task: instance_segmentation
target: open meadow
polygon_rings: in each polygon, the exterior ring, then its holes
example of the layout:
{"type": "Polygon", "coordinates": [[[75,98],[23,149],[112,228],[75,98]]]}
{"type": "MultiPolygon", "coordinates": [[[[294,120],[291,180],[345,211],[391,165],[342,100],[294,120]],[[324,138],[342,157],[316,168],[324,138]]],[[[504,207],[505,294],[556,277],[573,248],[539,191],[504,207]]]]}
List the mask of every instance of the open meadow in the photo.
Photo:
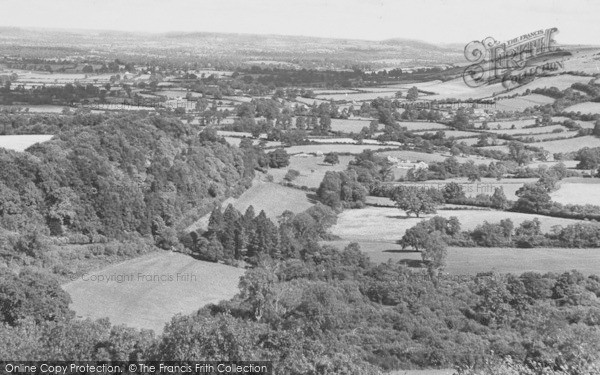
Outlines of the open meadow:
{"type": "MultiPolygon", "coordinates": [[[[600,267],[600,249],[545,248],[533,248],[527,249],[513,248],[448,247],[446,265],[443,272],[452,275],[475,275],[481,272],[491,272],[520,274],[526,272],[537,272],[543,274],[549,272],[561,273],[576,269],[586,275],[597,274],[600,267]]],[[[421,252],[416,252],[409,249],[403,251],[400,245],[388,242],[378,242],[360,241],[359,244],[362,251],[375,263],[383,263],[390,260],[394,262],[400,261],[410,266],[419,267],[421,259],[421,252]]],[[[342,249],[354,240],[344,240],[324,242],[322,243],[342,249]]]]}
{"type": "MultiPolygon", "coordinates": [[[[358,133],[365,127],[369,127],[371,120],[357,119],[331,119],[331,130],[335,132],[352,133],[358,133]]],[[[379,127],[383,127],[380,124],[379,127]]]]}
{"type": "MultiPolygon", "coordinates": [[[[270,219],[277,223],[277,217],[287,210],[297,213],[301,212],[311,207],[314,203],[308,195],[311,192],[306,192],[295,188],[285,187],[279,184],[271,182],[267,182],[255,179],[251,188],[247,189],[239,198],[228,198],[222,204],[223,210],[230,203],[239,211],[243,213],[251,204],[254,208],[257,215],[262,209],[270,219]]],[[[189,227],[186,230],[206,229],[210,215],[205,215],[189,227]]]]}
{"type": "Polygon", "coordinates": [[[324,144],[320,145],[305,145],[293,146],[285,148],[285,149],[290,155],[302,153],[323,153],[336,152],[341,154],[345,153],[350,154],[358,154],[365,150],[369,149],[373,150],[386,149],[390,148],[392,146],[380,145],[362,145],[348,144],[350,145],[342,144],[324,144]]]}
{"type": "Polygon", "coordinates": [[[220,264],[200,261],[186,255],[170,252],[155,252],[102,269],[91,272],[64,285],[63,289],[70,294],[72,301],[71,307],[78,316],[95,319],[108,317],[113,324],[121,324],[140,329],[151,329],[158,333],[162,332],[163,327],[175,314],[191,314],[203,306],[232,298],[238,291],[238,282],[245,270],[220,264]]]}
{"type": "Polygon", "coordinates": [[[543,95],[537,94],[532,94],[525,96],[507,99],[503,99],[496,101],[495,109],[505,111],[522,111],[527,108],[533,107],[539,105],[552,104],[554,101],[554,99],[543,95]]]}
{"type": "Polygon", "coordinates": [[[436,215],[424,215],[420,218],[413,216],[407,217],[404,211],[393,207],[367,207],[362,209],[346,210],[339,214],[337,224],[331,228],[331,233],[349,241],[366,242],[375,242],[379,241],[393,243],[401,238],[407,229],[411,228],[419,222],[437,215],[447,218],[454,216],[459,219],[462,230],[472,229],[486,221],[494,223],[507,218],[511,219],[516,227],[525,220],[532,220],[537,217],[541,223],[542,232],[549,232],[555,224],[564,226],[581,221],[575,220],[521,213],[479,209],[458,209],[446,210],[440,207],[436,215]]]}
{"type": "Polygon", "coordinates": [[[45,142],[51,139],[54,135],[0,135],[0,147],[16,151],[23,151],[29,147],[37,143],[45,142]]]}
{"type": "Polygon", "coordinates": [[[586,103],[581,103],[565,108],[564,112],[580,112],[583,114],[596,114],[600,113],[600,103],[594,102],[584,102],[586,103]]]}
{"type": "Polygon", "coordinates": [[[269,172],[274,178],[274,182],[283,182],[283,179],[289,170],[296,170],[301,174],[293,180],[292,183],[297,186],[306,186],[309,188],[318,188],[324,177],[327,171],[341,171],[346,170],[349,162],[355,158],[353,156],[341,155],[339,158],[340,163],[333,165],[327,164],[323,162],[324,156],[308,156],[304,157],[294,156],[290,157],[290,165],[285,168],[275,169],[268,170],[269,172]]]}
{"type": "Polygon", "coordinates": [[[561,181],[559,189],[549,194],[553,201],[564,204],[596,204],[596,205],[600,204],[600,178],[593,178],[589,179],[568,179],[561,181]]]}

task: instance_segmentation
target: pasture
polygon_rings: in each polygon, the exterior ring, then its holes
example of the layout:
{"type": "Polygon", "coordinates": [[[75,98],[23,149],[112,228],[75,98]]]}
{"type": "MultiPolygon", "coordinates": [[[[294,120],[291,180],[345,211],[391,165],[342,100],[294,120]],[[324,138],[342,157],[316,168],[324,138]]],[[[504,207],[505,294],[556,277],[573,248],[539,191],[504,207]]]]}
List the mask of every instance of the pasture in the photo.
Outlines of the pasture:
{"type": "Polygon", "coordinates": [[[551,125],[549,126],[538,127],[528,128],[522,128],[508,129],[504,128],[499,130],[494,127],[495,126],[490,126],[490,130],[485,131],[494,134],[503,134],[515,136],[518,135],[522,135],[544,133],[551,133],[557,129],[561,129],[566,132],[568,129],[561,125],[551,125]]]}
{"type": "Polygon", "coordinates": [[[480,194],[493,195],[495,188],[502,188],[508,200],[516,200],[517,198],[515,194],[517,190],[521,188],[526,183],[533,183],[537,181],[535,178],[503,179],[499,181],[493,178],[482,178],[481,181],[475,182],[470,182],[465,178],[454,178],[441,181],[408,182],[394,183],[394,185],[414,186],[418,187],[443,189],[445,185],[451,182],[455,182],[462,186],[466,196],[469,197],[474,197],[480,194]]]}
{"type": "MultiPolygon", "coordinates": [[[[414,151],[404,150],[396,150],[392,151],[386,151],[378,152],[378,156],[390,156],[395,157],[402,160],[419,161],[430,162],[442,162],[451,155],[442,155],[438,153],[427,153],[414,151]]],[[[455,158],[461,163],[468,162],[466,161],[473,160],[477,164],[489,164],[492,160],[479,156],[463,157],[459,156],[455,158]]]]}
{"type": "Polygon", "coordinates": [[[436,123],[432,122],[407,122],[401,121],[403,122],[399,122],[399,125],[406,128],[410,131],[424,131],[445,130],[449,130],[449,127],[443,124],[436,123]]]}
{"type": "Polygon", "coordinates": [[[29,147],[37,143],[45,142],[51,139],[54,135],[0,135],[0,147],[16,151],[23,151],[29,147]]]}
{"type": "Polygon", "coordinates": [[[558,190],[550,193],[552,200],[564,204],[591,204],[600,205],[600,179],[596,178],[590,179],[567,179],[562,181],[558,190]]]}
{"type": "Polygon", "coordinates": [[[502,99],[497,101],[495,108],[496,110],[511,111],[521,111],[527,108],[533,107],[539,105],[552,104],[554,101],[554,99],[543,95],[537,94],[532,94],[530,95],[507,99],[502,99]]]}
{"type": "MultiPolygon", "coordinates": [[[[236,198],[231,197],[222,202],[223,209],[230,203],[243,214],[251,204],[254,208],[257,215],[262,209],[270,219],[277,223],[277,217],[287,210],[297,213],[304,211],[312,206],[313,202],[309,197],[306,192],[293,188],[285,187],[276,183],[262,181],[258,179],[255,179],[251,188],[245,191],[240,197],[236,198]]],[[[206,229],[208,225],[209,215],[205,215],[186,229],[190,231],[198,229],[206,229]]]]}
{"type": "Polygon", "coordinates": [[[310,153],[316,153],[320,152],[324,154],[331,152],[354,154],[358,154],[367,149],[376,150],[384,148],[385,150],[391,146],[379,145],[364,145],[348,144],[350,145],[342,144],[323,144],[321,145],[306,145],[292,146],[285,149],[289,154],[310,153]]]}
{"type": "MultiPolygon", "coordinates": [[[[447,251],[447,259],[444,273],[451,275],[475,275],[480,272],[491,272],[520,274],[526,272],[536,272],[541,273],[552,272],[561,273],[576,269],[586,275],[598,275],[600,268],[600,254],[599,249],[540,248],[523,249],[519,248],[479,248],[449,247],[447,251]]],[[[391,259],[394,262],[401,261],[410,265],[417,265],[422,258],[420,252],[408,250],[402,251],[401,246],[394,243],[378,242],[359,242],[361,249],[374,263],[384,263],[391,259]]],[[[352,241],[342,240],[322,243],[342,249],[352,241]]]]}
{"type": "MultiPolygon", "coordinates": [[[[331,130],[335,132],[354,133],[359,133],[363,127],[369,127],[369,125],[372,120],[354,119],[331,119],[331,130]]],[[[383,127],[380,124],[379,127],[383,127]]]]}
{"type": "MultiPolygon", "coordinates": [[[[514,125],[516,129],[521,129],[526,126],[533,125],[535,124],[535,119],[516,119],[514,120],[510,120],[498,121],[488,122],[488,127],[491,129],[511,129],[512,125],[514,125]]],[[[475,128],[481,128],[482,123],[475,123],[475,128]]]]}
{"type": "Polygon", "coordinates": [[[63,289],[70,294],[72,301],[70,308],[74,310],[78,316],[95,319],[108,317],[113,324],[121,324],[140,329],[151,329],[158,333],[162,332],[163,327],[176,314],[191,314],[205,305],[232,298],[238,291],[239,278],[245,273],[243,269],[219,264],[200,261],[184,254],[163,251],[153,253],[99,270],[91,272],[64,285],[63,289]]]}
{"type": "Polygon", "coordinates": [[[327,171],[341,171],[346,170],[349,162],[355,158],[351,156],[341,155],[339,157],[340,163],[335,165],[331,165],[323,163],[324,156],[291,157],[289,166],[285,168],[275,169],[270,169],[269,174],[274,175],[274,182],[282,182],[285,175],[291,168],[301,173],[292,183],[298,186],[306,186],[310,188],[318,188],[327,171]]]}
{"type": "Polygon", "coordinates": [[[531,145],[542,148],[552,153],[560,152],[565,153],[577,151],[585,147],[600,147],[600,138],[593,136],[585,136],[579,137],[557,140],[544,142],[535,143],[531,145]]]}
{"type": "Polygon", "coordinates": [[[362,209],[346,210],[339,214],[337,224],[331,227],[331,233],[349,241],[363,242],[384,242],[393,243],[401,238],[406,230],[414,226],[419,222],[438,215],[447,218],[454,216],[458,218],[463,230],[473,229],[485,221],[492,222],[498,222],[503,219],[510,218],[516,227],[523,221],[539,218],[543,232],[549,232],[553,226],[574,224],[581,221],[513,212],[505,212],[492,210],[470,209],[448,210],[439,209],[436,215],[423,215],[420,219],[413,216],[407,217],[404,211],[391,207],[367,207],[362,209]]]}
{"type": "Polygon", "coordinates": [[[563,111],[570,112],[580,112],[583,114],[599,114],[600,112],[600,103],[594,102],[584,102],[586,103],[581,103],[565,108],[565,110],[563,111]]]}

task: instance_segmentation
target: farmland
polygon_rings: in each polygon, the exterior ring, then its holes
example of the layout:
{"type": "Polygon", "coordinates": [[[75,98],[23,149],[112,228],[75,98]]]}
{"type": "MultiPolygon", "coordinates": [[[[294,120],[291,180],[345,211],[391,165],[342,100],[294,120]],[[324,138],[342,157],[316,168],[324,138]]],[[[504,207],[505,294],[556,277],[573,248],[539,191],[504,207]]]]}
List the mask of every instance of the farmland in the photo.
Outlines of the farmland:
{"type": "Polygon", "coordinates": [[[285,149],[289,154],[310,153],[327,153],[332,152],[354,154],[358,154],[365,150],[370,149],[372,150],[385,149],[389,148],[391,146],[379,145],[354,145],[334,144],[336,145],[328,144],[321,145],[310,145],[292,146],[285,149]]]}
{"type": "Polygon", "coordinates": [[[600,179],[587,179],[584,181],[579,181],[576,179],[571,179],[561,182],[560,187],[558,190],[551,193],[552,200],[564,204],[598,204],[600,201],[600,179]]]}
{"type": "Polygon", "coordinates": [[[341,171],[346,169],[349,163],[354,157],[343,155],[338,157],[340,162],[341,163],[333,165],[325,164],[323,161],[324,157],[315,156],[299,157],[291,157],[289,166],[285,168],[269,170],[269,174],[274,175],[274,182],[282,182],[285,175],[289,170],[296,170],[301,174],[293,180],[293,184],[297,186],[306,186],[310,188],[318,188],[324,176],[327,171],[341,171]]]}
{"type": "Polygon", "coordinates": [[[331,124],[331,130],[335,132],[352,133],[359,133],[363,127],[369,128],[370,120],[346,119],[332,119],[331,124]]]}
{"type": "Polygon", "coordinates": [[[498,100],[495,107],[497,110],[514,111],[521,111],[527,108],[532,107],[538,105],[551,104],[555,100],[549,97],[537,94],[532,94],[530,95],[514,98],[498,100]]]}
{"type": "MultiPolygon", "coordinates": [[[[368,207],[360,210],[347,210],[339,215],[337,224],[331,228],[331,232],[345,240],[359,242],[363,241],[370,242],[382,241],[392,243],[401,238],[406,230],[412,227],[417,223],[434,215],[418,218],[413,216],[407,217],[405,213],[397,208],[377,207],[368,207]]],[[[509,218],[517,225],[526,220],[539,219],[541,223],[542,232],[549,232],[554,225],[567,225],[579,222],[575,220],[512,212],[505,212],[489,210],[473,209],[444,210],[439,209],[437,215],[447,218],[454,216],[458,218],[463,230],[472,229],[485,221],[498,222],[502,219],[509,218]]]]}
{"type": "Polygon", "coordinates": [[[34,144],[44,142],[49,140],[54,136],[50,135],[0,135],[0,147],[16,151],[23,151],[34,144]]]}
{"type": "Polygon", "coordinates": [[[73,301],[71,307],[78,316],[95,319],[108,317],[113,324],[123,324],[137,328],[151,329],[158,333],[162,332],[163,327],[176,314],[190,314],[207,304],[231,298],[238,292],[238,279],[243,273],[243,269],[212,263],[202,262],[185,255],[169,252],[156,252],[90,273],[62,286],[70,294],[73,301]],[[116,277],[123,277],[120,283],[116,277]]]}
{"type": "MultiPolygon", "coordinates": [[[[598,249],[539,248],[528,249],[510,248],[480,248],[448,247],[447,264],[443,272],[452,275],[475,275],[481,272],[491,272],[520,274],[526,272],[537,272],[541,273],[552,272],[561,273],[576,269],[586,275],[596,274],[600,266],[600,258],[597,253],[598,249]]],[[[393,262],[401,261],[410,265],[418,265],[421,260],[421,253],[408,250],[404,252],[399,244],[385,242],[364,242],[359,242],[362,251],[366,253],[373,262],[384,263],[391,259],[393,262]]],[[[326,242],[325,244],[340,248],[347,246],[352,241],[346,240],[326,242]]]]}
{"type": "Polygon", "coordinates": [[[565,153],[568,152],[573,152],[585,147],[600,147],[600,138],[592,136],[582,136],[584,137],[579,137],[567,139],[536,143],[534,144],[536,147],[540,147],[552,153],[561,152],[565,153]]]}
{"type": "MultiPolygon", "coordinates": [[[[268,217],[276,222],[278,216],[287,210],[298,213],[310,208],[313,204],[307,194],[307,192],[293,188],[285,187],[275,183],[262,181],[258,179],[255,179],[251,188],[247,189],[239,198],[229,198],[222,203],[223,209],[230,203],[239,211],[243,212],[252,204],[257,214],[263,209],[268,217]]],[[[209,215],[206,215],[187,229],[190,230],[195,230],[199,228],[205,229],[208,224],[209,215]]]]}
{"type": "Polygon", "coordinates": [[[584,114],[593,113],[600,113],[600,103],[584,102],[586,103],[582,103],[578,104],[565,108],[566,113],[567,112],[580,112],[584,114]]]}

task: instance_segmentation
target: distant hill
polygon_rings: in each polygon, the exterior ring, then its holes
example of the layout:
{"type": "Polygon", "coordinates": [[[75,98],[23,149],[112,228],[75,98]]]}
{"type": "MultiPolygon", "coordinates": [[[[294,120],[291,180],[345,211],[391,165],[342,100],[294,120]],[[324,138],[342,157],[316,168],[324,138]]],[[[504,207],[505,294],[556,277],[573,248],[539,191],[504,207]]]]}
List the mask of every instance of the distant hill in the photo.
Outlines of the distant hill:
{"type": "Polygon", "coordinates": [[[127,55],[130,59],[137,56],[166,58],[165,50],[171,59],[179,58],[188,60],[195,57],[205,59],[209,56],[230,62],[242,63],[256,61],[291,63],[307,68],[346,68],[357,65],[378,68],[426,66],[463,62],[462,50],[414,40],[396,38],[380,41],[324,38],[300,36],[238,34],[198,32],[189,33],[175,32],[158,34],[95,30],[76,30],[0,28],[0,54],[27,57],[41,57],[35,54],[40,52],[36,47],[52,48],[54,52],[64,49],[64,55],[59,57],[71,56],[74,48],[97,55],[116,56],[127,55]]]}

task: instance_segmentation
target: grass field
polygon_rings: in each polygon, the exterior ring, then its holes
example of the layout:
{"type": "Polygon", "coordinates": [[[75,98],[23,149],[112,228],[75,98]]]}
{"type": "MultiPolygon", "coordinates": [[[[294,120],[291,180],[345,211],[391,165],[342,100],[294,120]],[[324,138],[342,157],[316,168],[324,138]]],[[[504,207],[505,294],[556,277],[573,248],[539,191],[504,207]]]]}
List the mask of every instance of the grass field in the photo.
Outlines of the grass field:
{"type": "MultiPolygon", "coordinates": [[[[396,208],[378,207],[367,207],[363,209],[346,210],[339,214],[337,224],[331,228],[331,232],[345,240],[361,242],[394,242],[402,237],[405,231],[418,223],[436,215],[426,215],[420,218],[406,216],[404,212],[396,208]]],[[[566,225],[581,222],[575,220],[519,213],[488,210],[470,209],[466,210],[438,210],[437,215],[448,218],[455,215],[460,221],[462,230],[472,229],[485,221],[492,222],[498,222],[503,219],[510,218],[517,227],[523,221],[539,218],[543,232],[549,232],[554,225],[566,225]]]]}
{"type": "MultiPolygon", "coordinates": [[[[515,125],[515,128],[520,129],[526,126],[535,124],[535,119],[517,119],[519,120],[514,120],[498,121],[488,122],[489,129],[498,129],[499,125],[501,127],[499,129],[511,129],[512,125],[515,125]]],[[[475,128],[480,128],[482,123],[475,123],[475,128]]]]}
{"type": "Polygon", "coordinates": [[[496,103],[496,109],[506,111],[521,111],[527,108],[532,107],[539,105],[550,104],[554,102],[554,99],[543,95],[535,94],[525,96],[507,99],[499,100],[496,103]]]}
{"type": "Polygon", "coordinates": [[[399,122],[400,127],[406,127],[410,131],[423,131],[427,130],[431,131],[436,130],[446,130],[450,128],[443,124],[436,123],[432,122],[399,122]]]}
{"type": "Polygon", "coordinates": [[[543,141],[549,139],[554,139],[559,138],[563,139],[572,138],[577,136],[577,132],[567,131],[563,131],[565,132],[555,133],[549,133],[530,135],[524,135],[519,137],[522,138],[532,138],[536,140],[537,141],[543,141]]]}
{"type": "MultiPolygon", "coordinates": [[[[276,183],[262,181],[255,179],[251,188],[247,189],[239,198],[229,198],[222,203],[223,209],[231,202],[235,208],[243,213],[251,204],[254,208],[257,215],[262,209],[272,221],[277,222],[277,217],[287,210],[297,213],[301,212],[311,207],[314,202],[308,197],[307,192],[297,189],[285,187],[276,183]]],[[[206,229],[210,215],[206,215],[187,228],[187,230],[206,229]]]]}
{"type": "Polygon", "coordinates": [[[394,98],[395,92],[393,91],[389,91],[385,92],[366,92],[350,93],[334,94],[330,94],[318,95],[318,98],[323,100],[346,101],[356,101],[356,102],[369,100],[370,101],[380,97],[383,98],[394,98]]]}
{"type": "Polygon", "coordinates": [[[495,134],[518,135],[526,134],[545,133],[550,133],[557,129],[562,129],[567,132],[567,128],[561,125],[552,125],[540,127],[528,128],[521,128],[511,129],[503,128],[499,130],[494,126],[491,126],[492,123],[490,123],[490,130],[485,131],[495,134]]]}
{"type": "Polygon", "coordinates": [[[318,153],[316,152],[327,153],[332,152],[343,153],[358,154],[367,149],[376,150],[383,148],[388,148],[391,146],[373,145],[350,145],[338,144],[334,145],[330,144],[325,144],[321,145],[308,145],[292,146],[285,149],[289,154],[308,153],[318,153]]]}
{"type": "Polygon", "coordinates": [[[285,175],[290,169],[297,170],[300,174],[293,182],[294,185],[318,188],[327,171],[341,171],[346,170],[349,162],[355,157],[342,155],[343,156],[339,156],[340,163],[335,165],[331,165],[323,163],[324,156],[294,157],[290,157],[290,164],[288,167],[279,169],[270,169],[269,174],[274,175],[274,182],[282,182],[285,175]]]}
{"type": "Polygon", "coordinates": [[[569,180],[561,182],[560,187],[557,191],[555,191],[550,194],[553,201],[565,204],[593,204],[600,205],[600,179],[595,178],[593,179],[586,179],[585,182],[569,182],[569,180]]]}
{"type": "Polygon", "coordinates": [[[565,108],[565,110],[563,111],[570,112],[580,112],[583,114],[587,114],[589,113],[596,114],[600,113],[600,103],[592,102],[584,102],[586,103],[581,103],[565,108]]]}
{"type": "Polygon", "coordinates": [[[514,200],[518,199],[515,195],[516,191],[526,183],[533,183],[538,180],[534,178],[508,179],[503,179],[499,181],[493,178],[482,178],[481,181],[473,183],[469,182],[466,178],[453,178],[441,181],[426,181],[414,183],[409,182],[395,183],[407,186],[430,187],[441,189],[447,184],[451,182],[456,182],[462,186],[466,196],[473,197],[479,194],[483,194],[492,195],[496,187],[501,187],[509,200],[514,200]]]}
{"type": "Polygon", "coordinates": [[[559,140],[544,142],[534,143],[533,146],[542,148],[552,153],[563,152],[563,153],[576,151],[581,149],[585,147],[600,147],[600,138],[593,136],[584,136],[582,137],[578,137],[561,140],[559,140]]]}
{"type": "MultiPolygon", "coordinates": [[[[383,156],[390,156],[405,160],[431,162],[431,161],[438,162],[444,161],[444,160],[451,155],[441,155],[437,153],[426,153],[413,151],[403,150],[399,150],[395,151],[383,151],[378,153],[378,155],[383,156]]],[[[472,156],[468,158],[459,156],[455,158],[462,163],[472,160],[477,164],[488,164],[493,160],[478,156],[472,156]]]]}
{"type": "MultiPolygon", "coordinates": [[[[451,275],[478,274],[476,273],[493,271],[501,273],[510,273],[519,274],[530,271],[542,273],[551,272],[561,273],[575,269],[587,275],[600,274],[600,249],[535,248],[531,249],[509,248],[474,248],[448,247],[446,267],[443,272],[451,275]]],[[[408,251],[402,251],[401,246],[393,243],[375,242],[366,242],[360,241],[361,250],[367,254],[374,263],[381,263],[389,261],[401,261],[416,267],[422,258],[420,252],[408,251]]],[[[323,242],[342,249],[351,242],[347,240],[323,242]]]]}
{"type": "Polygon", "coordinates": [[[369,127],[371,120],[355,119],[331,119],[331,127],[332,131],[338,132],[351,133],[359,133],[363,127],[369,127]]]}
{"type": "Polygon", "coordinates": [[[54,135],[0,135],[0,147],[7,149],[18,151],[23,151],[34,144],[44,142],[50,140],[54,135]]]}
{"type": "Polygon", "coordinates": [[[71,296],[73,302],[70,307],[80,316],[94,319],[108,317],[113,324],[123,324],[136,328],[154,329],[159,334],[167,322],[176,314],[191,314],[204,305],[232,298],[238,291],[238,280],[245,270],[220,264],[199,261],[183,254],[168,252],[156,252],[90,273],[62,286],[71,296]],[[98,281],[102,275],[106,279],[98,281]]]}

